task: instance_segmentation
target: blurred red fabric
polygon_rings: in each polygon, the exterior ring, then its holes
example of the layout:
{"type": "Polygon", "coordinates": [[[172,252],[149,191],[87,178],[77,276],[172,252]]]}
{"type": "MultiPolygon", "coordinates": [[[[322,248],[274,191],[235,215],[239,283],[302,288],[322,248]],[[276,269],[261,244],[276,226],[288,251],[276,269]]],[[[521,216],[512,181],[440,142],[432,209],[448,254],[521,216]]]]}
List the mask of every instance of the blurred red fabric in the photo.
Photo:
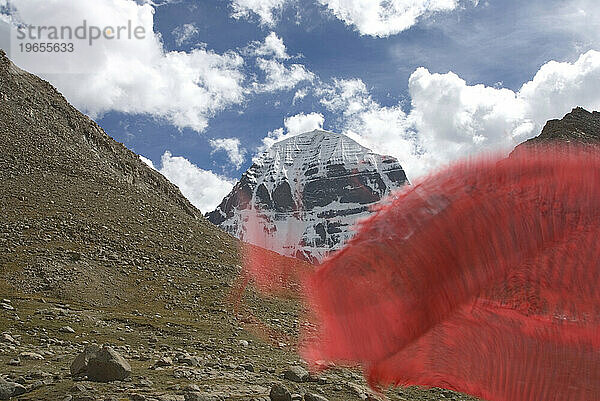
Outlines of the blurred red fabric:
{"type": "Polygon", "coordinates": [[[509,158],[483,157],[457,163],[394,194],[372,217],[360,224],[355,238],[311,273],[295,263],[266,265],[256,250],[245,253],[245,273],[267,293],[290,279],[301,284],[300,290],[316,328],[301,335],[301,354],[312,363],[331,362],[362,365],[372,386],[421,385],[452,389],[493,401],[600,401],[600,251],[600,154],[594,150],[571,147],[546,147],[542,149],[522,149],[509,158]]]}

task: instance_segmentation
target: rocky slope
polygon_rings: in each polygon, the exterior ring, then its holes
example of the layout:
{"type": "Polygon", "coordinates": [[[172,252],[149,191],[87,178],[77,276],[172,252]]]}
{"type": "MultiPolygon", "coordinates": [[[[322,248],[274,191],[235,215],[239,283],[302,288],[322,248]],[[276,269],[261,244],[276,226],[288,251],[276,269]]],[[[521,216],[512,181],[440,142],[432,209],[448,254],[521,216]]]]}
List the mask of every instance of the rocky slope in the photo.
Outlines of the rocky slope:
{"type": "MultiPolygon", "coordinates": [[[[69,105],[63,97],[46,82],[15,67],[0,50],[0,399],[48,401],[148,401],[245,400],[293,399],[343,401],[378,399],[366,386],[359,371],[332,369],[314,379],[304,373],[293,340],[302,322],[296,302],[262,299],[251,291],[244,292],[245,309],[234,309],[227,300],[240,268],[236,240],[204,219],[170,182],[138,160],[138,156],[110,138],[95,123],[69,105]],[[117,375],[112,382],[88,365],[85,377],[70,367],[86,346],[95,345],[106,351],[92,362],[105,367],[114,358],[127,374],[117,375]],[[257,326],[256,318],[265,323],[257,326]]],[[[390,400],[470,399],[444,390],[400,389],[387,392],[390,400]]],[[[266,263],[280,263],[282,257],[270,252],[266,263]]]]}
{"type": "Polygon", "coordinates": [[[376,154],[344,135],[315,130],[278,142],[258,158],[216,210],[206,215],[209,220],[236,237],[268,248],[284,255],[296,257],[318,263],[331,252],[341,248],[353,234],[352,228],[355,223],[371,214],[370,209],[392,191],[408,183],[405,173],[395,158],[376,154]],[[249,231],[248,222],[254,212],[259,217],[252,222],[261,226],[265,235],[256,236],[255,231],[249,231]]]}
{"type": "Polygon", "coordinates": [[[561,119],[555,119],[547,122],[540,135],[525,142],[517,146],[516,150],[523,146],[537,146],[555,142],[585,145],[597,145],[600,141],[600,113],[596,111],[590,112],[580,107],[576,107],[561,119]]]}

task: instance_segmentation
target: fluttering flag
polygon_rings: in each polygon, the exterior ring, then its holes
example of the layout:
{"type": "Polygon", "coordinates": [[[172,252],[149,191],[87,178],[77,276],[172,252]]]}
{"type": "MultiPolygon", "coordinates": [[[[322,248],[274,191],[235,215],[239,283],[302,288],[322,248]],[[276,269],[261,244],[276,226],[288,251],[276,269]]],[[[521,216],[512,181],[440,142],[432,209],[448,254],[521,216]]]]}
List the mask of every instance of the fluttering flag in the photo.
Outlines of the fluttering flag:
{"type": "Polygon", "coordinates": [[[311,272],[295,263],[265,265],[257,250],[245,253],[244,270],[247,277],[268,292],[288,279],[295,280],[315,328],[300,335],[301,355],[311,363],[361,364],[371,386],[416,385],[443,387],[493,401],[600,401],[600,210],[600,155],[596,150],[571,147],[548,147],[541,149],[522,149],[508,158],[482,157],[457,163],[393,194],[369,219],[360,223],[352,241],[311,272]]]}

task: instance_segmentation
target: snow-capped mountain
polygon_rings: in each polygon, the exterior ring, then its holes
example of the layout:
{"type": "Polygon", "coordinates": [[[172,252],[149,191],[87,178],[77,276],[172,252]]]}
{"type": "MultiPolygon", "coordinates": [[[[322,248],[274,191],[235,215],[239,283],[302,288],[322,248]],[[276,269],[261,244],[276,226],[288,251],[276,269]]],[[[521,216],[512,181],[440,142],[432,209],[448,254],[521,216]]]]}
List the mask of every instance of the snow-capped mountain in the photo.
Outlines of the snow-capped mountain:
{"type": "Polygon", "coordinates": [[[273,250],[282,254],[319,262],[331,252],[341,248],[353,235],[352,227],[357,221],[370,215],[370,208],[392,191],[408,183],[405,173],[396,158],[376,154],[344,135],[318,130],[288,138],[275,144],[257,159],[215,211],[207,213],[206,217],[212,222],[238,238],[273,250]]]}

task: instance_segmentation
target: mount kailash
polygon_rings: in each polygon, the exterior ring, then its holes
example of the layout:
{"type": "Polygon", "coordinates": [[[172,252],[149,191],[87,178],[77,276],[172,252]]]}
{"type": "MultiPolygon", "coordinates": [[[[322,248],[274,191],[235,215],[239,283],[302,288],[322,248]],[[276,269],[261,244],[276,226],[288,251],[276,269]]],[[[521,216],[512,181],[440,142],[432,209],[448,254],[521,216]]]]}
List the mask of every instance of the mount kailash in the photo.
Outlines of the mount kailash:
{"type": "Polygon", "coordinates": [[[367,217],[372,213],[371,208],[396,189],[408,183],[405,173],[396,158],[376,154],[344,135],[320,130],[315,130],[278,142],[256,159],[254,163],[216,209],[205,216],[212,222],[239,239],[269,248],[284,255],[296,257],[319,263],[330,253],[341,248],[354,234],[353,227],[358,221],[367,217]]]}

